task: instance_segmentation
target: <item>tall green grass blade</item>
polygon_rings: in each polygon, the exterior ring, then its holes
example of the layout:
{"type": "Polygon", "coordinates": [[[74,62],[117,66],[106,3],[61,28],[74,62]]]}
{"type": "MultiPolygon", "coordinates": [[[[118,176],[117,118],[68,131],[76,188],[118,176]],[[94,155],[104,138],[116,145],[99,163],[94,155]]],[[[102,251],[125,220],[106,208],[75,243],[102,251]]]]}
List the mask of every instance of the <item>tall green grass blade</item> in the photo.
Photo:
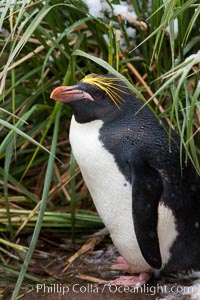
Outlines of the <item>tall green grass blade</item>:
{"type": "Polygon", "coordinates": [[[7,213],[8,222],[8,226],[11,236],[13,235],[13,231],[11,218],[10,211],[9,196],[8,191],[9,173],[10,166],[11,160],[13,153],[13,143],[10,143],[7,148],[7,153],[5,161],[4,172],[4,189],[5,205],[7,213]]]}
{"type": "Polygon", "coordinates": [[[7,70],[9,66],[12,62],[14,58],[18,55],[21,50],[32,34],[40,23],[44,17],[51,9],[51,7],[46,6],[48,7],[43,7],[41,11],[39,12],[31,23],[25,31],[22,36],[18,42],[16,46],[13,50],[6,63],[4,67],[4,69],[0,75],[0,79],[4,76],[6,75],[7,70]]]}
{"type": "Polygon", "coordinates": [[[113,29],[112,22],[110,22],[109,27],[109,32],[108,36],[109,38],[108,53],[108,64],[111,66],[113,66],[113,51],[114,47],[113,40],[113,29]]]}
{"type": "MultiPolygon", "coordinates": [[[[54,42],[49,49],[44,60],[43,66],[42,67],[41,78],[43,78],[46,66],[47,66],[48,61],[51,56],[52,53],[60,42],[65,38],[69,31],[71,31],[78,26],[82,26],[80,25],[85,24],[90,20],[92,20],[92,17],[85,17],[75,22],[70,26],[65,29],[62,33],[61,32],[55,41],[54,39],[54,42]]],[[[71,57],[68,58],[71,59],[71,57]]],[[[76,47],[76,44],[75,45],[76,47]]]]}
{"type": "Polygon", "coordinates": [[[21,182],[25,176],[33,163],[33,162],[36,157],[38,153],[41,148],[41,146],[43,143],[47,135],[50,128],[54,121],[55,117],[55,116],[57,113],[57,108],[55,105],[54,108],[51,114],[50,118],[46,124],[46,126],[44,130],[44,132],[39,142],[37,147],[34,152],[24,172],[20,180],[21,182]]]}
{"type": "MultiPolygon", "coordinates": [[[[11,124],[6,121],[0,119],[0,124],[5,127],[11,130],[13,134],[14,133],[19,134],[21,136],[26,139],[30,142],[34,144],[42,149],[47,152],[50,153],[50,151],[45,147],[35,140],[21,130],[17,128],[11,124]]],[[[0,155],[3,151],[5,146],[3,142],[0,147],[0,155]]]]}
{"type": "Polygon", "coordinates": [[[196,8],[194,13],[191,19],[189,25],[188,23],[187,31],[186,29],[185,35],[183,39],[183,44],[184,46],[187,42],[190,34],[191,34],[193,27],[196,21],[197,23],[198,21],[198,20],[200,12],[200,6],[199,4],[197,8],[196,8]]]}
{"type": "Polygon", "coordinates": [[[70,184],[70,205],[71,223],[71,233],[72,243],[76,242],[75,241],[75,224],[76,226],[75,219],[76,221],[75,216],[76,192],[76,183],[75,170],[76,162],[75,164],[75,159],[72,152],[71,151],[70,162],[70,178],[71,176],[70,184]]]}
{"type": "Polygon", "coordinates": [[[23,252],[21,253],[26,253],[26,250],[23,246],[19,245],[16,244],[4,239],[0,238],[0,243],[9,247],[18,251],[23,252]]]}
{"type": "MultiPolygon", "coordinates": [[[[19,272],[5,265],[1,265],[1,268],[6,271],[11,273],[12,274],[16,275],[17,277],[19,274],[19,272]]],[[[39,278],[37,278],[28,274],[25,274],[25,278],[30,281],[35,282],[41,282],[41,279],[39,278]]],[[[16,297],[15,300],[17,299],[16,297]]]]}
{"type": "Polygon", "coordinates": [[[10,8],[13,1],[11,0],[7,0],[6,2],[6,6],[5,4],[4,9],[1,10],[0,23],[0,31],[2,30],[2,26],[4,21],[6,17],[6,15],[9,9],[10,8]]]}
{"type": "Polygon", "coordinates": [[[54,159],[56,151],[57,140],[58,134],[59,124],[61,111],[61,107],[58,102],[57,104],[56,102],[57,113],[55,117],[55,123],[52,141],[51,147],[51,151],[52,155],[49,156],[48,164],[45,179],[42,198],[40,209],[37,221],[30,245],[18,278],[11,300],[15,300],[16,299],[21,287],[25,275],[36,245],[37,240],[41,229],[43,218],[47,203],[48,199],[49,192],[53,169],[54,159]]]}
{"type": "MultiPolygon", "coordinates": [[[[36,203],[38,202],[38,198],[25,187],[21,184],[12,176],[10,175],[12,174],[8,174],[8,178],[7,180],[12,184],[19,189],[20,193],[26,196],[27,196],[27,201],[32,201],[30,202],[36,203]]],[[[4,169],[0,167],[0,174],[3,178],[4,174],[4,169]]]]}
{"type": "Polygon", "coordinates": [[[121,32],[120,30],[116,30],[115,33],[115,50],[116,54],[115,55],[116,65],[115,67],[117,72],[119,72],[120,56],[120,40],[121,32]]]}

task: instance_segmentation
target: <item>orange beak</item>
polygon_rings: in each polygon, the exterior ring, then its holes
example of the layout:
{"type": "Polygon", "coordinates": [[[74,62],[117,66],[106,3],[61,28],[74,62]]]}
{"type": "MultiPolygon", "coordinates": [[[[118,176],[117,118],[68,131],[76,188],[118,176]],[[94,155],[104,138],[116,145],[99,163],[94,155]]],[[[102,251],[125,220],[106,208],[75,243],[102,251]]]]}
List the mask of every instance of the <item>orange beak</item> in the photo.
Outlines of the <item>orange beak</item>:
{"type": "Polygon", "coordinates": [[[94,101],[94,100],[90,94],[86,92],[79,89],[78,90],[78,86],[74,85],[75,86],[62,86],[55,88],[52,92],[50,96],[50,98],[58,101],[68,103],[79,100],[84,99],[94,101]]]}

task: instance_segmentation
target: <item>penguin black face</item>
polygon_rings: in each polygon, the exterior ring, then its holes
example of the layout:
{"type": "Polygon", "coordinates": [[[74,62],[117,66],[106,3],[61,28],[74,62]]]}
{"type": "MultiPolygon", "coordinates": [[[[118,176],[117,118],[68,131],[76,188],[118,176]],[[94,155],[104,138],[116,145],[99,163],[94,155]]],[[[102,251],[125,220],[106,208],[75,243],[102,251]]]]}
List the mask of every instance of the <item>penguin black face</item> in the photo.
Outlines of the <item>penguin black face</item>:
{"type": "Polygon", "coordinates": [[[72,109],[76,119],[80,123],[84,123],[99,119],[103,119],[119,111],[119,105],[123,102],[124,94],[130,93],[127,88],[123,82],[113,75],[103,75],[90,74],[84,78],[84,79],[73,86],[61,86],[54,89],[50,97],[55,100],[68,104],[72,109]]]}

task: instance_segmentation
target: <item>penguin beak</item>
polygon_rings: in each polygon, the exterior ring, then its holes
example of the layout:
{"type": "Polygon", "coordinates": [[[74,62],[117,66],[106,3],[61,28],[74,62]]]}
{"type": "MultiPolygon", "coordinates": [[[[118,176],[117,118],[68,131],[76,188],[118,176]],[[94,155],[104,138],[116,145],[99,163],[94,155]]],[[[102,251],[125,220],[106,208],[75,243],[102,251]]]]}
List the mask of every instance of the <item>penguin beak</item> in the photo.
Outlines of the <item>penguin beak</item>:
{"type": "Polygon", "coordinates": [[[94,101],[94,100],[90,94],[82,90],[78,89],[78,86],[76,85],[72,86],[62,86],[55,88],[52,92],[50,96],[50,98],[58,101],[68,103],[83,99],[88,99],[86,100],[94,101]]]}

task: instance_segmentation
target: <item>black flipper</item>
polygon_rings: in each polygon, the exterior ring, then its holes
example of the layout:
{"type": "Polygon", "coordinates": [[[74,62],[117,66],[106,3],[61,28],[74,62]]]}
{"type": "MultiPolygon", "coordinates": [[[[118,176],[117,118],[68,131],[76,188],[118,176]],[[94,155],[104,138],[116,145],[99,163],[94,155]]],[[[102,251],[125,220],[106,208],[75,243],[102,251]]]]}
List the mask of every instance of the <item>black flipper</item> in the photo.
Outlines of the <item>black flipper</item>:
{"type": "Polygon", "coordinates": [[[162,261],[160,251],[158,236],[157,232],[158,216],[158,207],[160,198],[162,194],[163,187],[161,178],[158,172],[154,169],[147,165],[142,164],[142,165],[132,168],[132,199],[133,217],[136,237],[142,254],[147,263],[154,269],[160,269],[162,265],[162,261]]]}

